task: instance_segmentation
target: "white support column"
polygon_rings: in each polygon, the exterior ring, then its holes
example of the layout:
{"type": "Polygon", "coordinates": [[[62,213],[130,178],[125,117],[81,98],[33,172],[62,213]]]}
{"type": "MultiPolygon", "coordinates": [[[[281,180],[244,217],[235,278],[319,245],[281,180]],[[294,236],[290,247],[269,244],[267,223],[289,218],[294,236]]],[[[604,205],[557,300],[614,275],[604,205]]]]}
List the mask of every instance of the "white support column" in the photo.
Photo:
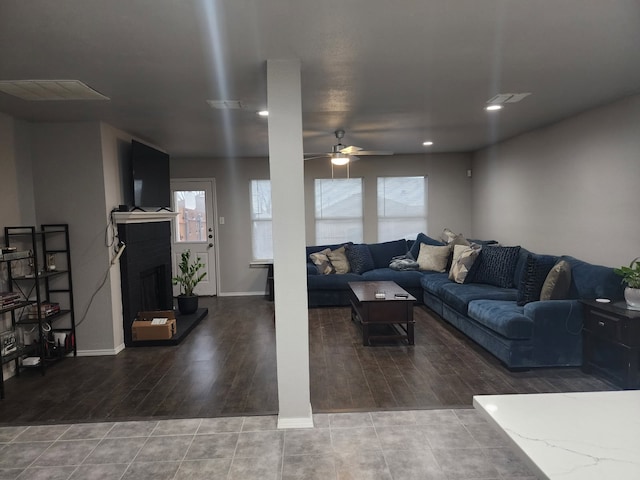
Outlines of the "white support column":
{"type": "Polygon", "coordinates": [[[267,87],[269,118],[269,145],[273,235],[277,368],[279,405],[278,428],[312,428],[313,423],[310,399],[308,333],[308,308],[306,282],[305,246],[304,176],[303,159],[300,60],[267,60],[267,87]]]}

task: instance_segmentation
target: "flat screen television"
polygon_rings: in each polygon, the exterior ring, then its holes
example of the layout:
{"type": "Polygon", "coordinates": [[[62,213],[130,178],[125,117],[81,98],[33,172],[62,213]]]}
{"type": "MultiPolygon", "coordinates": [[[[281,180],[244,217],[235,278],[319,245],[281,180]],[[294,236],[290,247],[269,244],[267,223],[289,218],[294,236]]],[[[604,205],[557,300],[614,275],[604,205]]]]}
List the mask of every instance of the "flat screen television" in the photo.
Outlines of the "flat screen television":
{"type": "Polygon", "coordinates": [[[170,209],[171,204],[170,183],[170,155],[132,139],[131,148],[132,195],[134,209],[151,210],[170,209]]]}

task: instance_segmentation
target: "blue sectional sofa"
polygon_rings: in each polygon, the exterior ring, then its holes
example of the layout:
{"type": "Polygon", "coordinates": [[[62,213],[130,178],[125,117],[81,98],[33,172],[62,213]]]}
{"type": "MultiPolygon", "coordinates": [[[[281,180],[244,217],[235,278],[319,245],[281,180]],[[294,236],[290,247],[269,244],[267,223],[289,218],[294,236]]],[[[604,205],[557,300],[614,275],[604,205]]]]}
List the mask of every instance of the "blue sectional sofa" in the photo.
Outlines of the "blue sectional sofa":
{"type": "MultiPolygon", "coordinates": [[[[375,268],[359,273],[321,275],[313,263],[307,262],[309,307],[349,305],[348,282],[357,281],[388,280],[396,282],[444,320],[464,333],[499,359],[510,369],[559,366],[578,366],[582,364],[582,327],[583,313],[580,299],[608,298],[613,301],[623,299],[623,286],[612,268],[591,264],[569,256],[541,256],[552,262],[565,261],[571,266],[571,282],[563,299],[519,302],[524,278],[532,257],[538,256],[523,248],[519,249],[512,279],[508,287],[474,281],[474,272],[469,273],[468,283],[457,283],[449,279],[449,274],[426,271],[396,271],[388,267],[392,258],[407,253],[414,242],[399,241],[368,245],[372,253],[375,268]]],[[[307,247],[307,260],[310,254],[326,248],[335,249],[341,245],[307,247]]],[[[432,245],[443,244],[429,238],[432,245]]]]}

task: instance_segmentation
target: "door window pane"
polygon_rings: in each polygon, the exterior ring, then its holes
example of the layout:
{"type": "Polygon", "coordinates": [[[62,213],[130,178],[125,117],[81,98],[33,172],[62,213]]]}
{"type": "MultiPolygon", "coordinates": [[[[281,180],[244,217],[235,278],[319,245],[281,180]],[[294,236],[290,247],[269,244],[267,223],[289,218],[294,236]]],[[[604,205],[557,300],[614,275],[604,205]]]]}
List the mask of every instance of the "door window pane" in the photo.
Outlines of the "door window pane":
{"type": "Polygon", "coordinates": [[[174,208],[179,214],[175,223],[176,227],[175,238],[177,243],[182,242],[207,242],[207,230],[206,199],[205,192],[196,190],[192,191],[179,190],[174,192],[174,208]]]}

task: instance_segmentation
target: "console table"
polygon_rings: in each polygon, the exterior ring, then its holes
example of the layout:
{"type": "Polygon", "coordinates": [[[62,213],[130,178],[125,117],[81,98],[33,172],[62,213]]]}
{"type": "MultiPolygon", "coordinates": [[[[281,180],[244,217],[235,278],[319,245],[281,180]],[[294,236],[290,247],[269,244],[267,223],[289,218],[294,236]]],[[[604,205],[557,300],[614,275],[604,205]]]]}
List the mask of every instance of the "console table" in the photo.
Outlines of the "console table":
{"type": "Polygon", "coordinates": [[[628,310],[624,301],[607,303],[603,303],[592,300],[583,300],[584,314],[583,339],[583,371],[590,372],[594,370],[605,375],[625,389],[640,388],[639,368],[640,348],[640,311],[628,310]]]}

